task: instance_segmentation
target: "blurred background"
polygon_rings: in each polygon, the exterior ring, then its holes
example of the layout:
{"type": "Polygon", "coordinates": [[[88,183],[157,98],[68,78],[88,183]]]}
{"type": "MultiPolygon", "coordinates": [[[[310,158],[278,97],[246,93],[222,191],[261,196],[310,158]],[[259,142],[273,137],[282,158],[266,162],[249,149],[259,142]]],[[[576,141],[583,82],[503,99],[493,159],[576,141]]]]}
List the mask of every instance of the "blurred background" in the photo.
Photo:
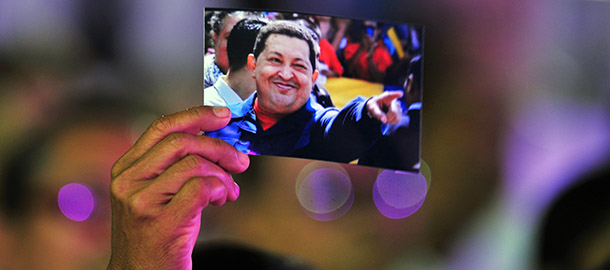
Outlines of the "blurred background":
{"type": "Polygon", "coordinates": [[[423,86],[422,159],[431,170],[425,201],[418,211],[403,219],[389,219],[378,211],[373,202],[372,187],[378,171],[356,166],[343,166],[354,190],[353,205],[343,217],[324,222],[310,218],[299,206],[295,193],[295,180],[310,161],[253,156],[250,170],[235,178],[243,187],[239,201],[221,208],[206,208],[200,240],[227,239],[303,260],[321,269],[609,269],[610,252],[610,212],[608,176],[610,145],[610,3],[606,1],[397,1],[236,1],[147,1],[1,0],[0,5],[0,195],[2,202],[0,221],[0,269],[104,269],[109,255],[109,212],[108,189],[110,167],[155,117],[201,104],[204,7],[275,9],[363,19],[425,24],[423,86]]]}

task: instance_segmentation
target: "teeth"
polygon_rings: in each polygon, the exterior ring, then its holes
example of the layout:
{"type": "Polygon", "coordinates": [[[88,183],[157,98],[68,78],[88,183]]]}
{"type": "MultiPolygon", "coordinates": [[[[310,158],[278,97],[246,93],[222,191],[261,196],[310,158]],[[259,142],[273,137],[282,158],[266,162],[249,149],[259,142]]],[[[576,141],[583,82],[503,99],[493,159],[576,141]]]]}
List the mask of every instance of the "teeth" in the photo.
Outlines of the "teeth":
{"type": "Polygon", "coordinates": [[[285,89],[290,89],[294,87],[292,85],[279,83],[275,82],[277,83],[274,84],[280,88],[285,89]]]}

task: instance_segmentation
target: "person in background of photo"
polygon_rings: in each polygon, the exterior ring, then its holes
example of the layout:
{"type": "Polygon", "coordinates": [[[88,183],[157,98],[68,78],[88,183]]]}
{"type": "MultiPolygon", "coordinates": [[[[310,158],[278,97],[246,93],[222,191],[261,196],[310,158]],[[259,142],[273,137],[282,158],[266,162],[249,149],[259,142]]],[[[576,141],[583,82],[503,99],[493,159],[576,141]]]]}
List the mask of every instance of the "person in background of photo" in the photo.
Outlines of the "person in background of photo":
{"type": "Polygon", "coordinates": [[[305,27],[310,30],[310,33],[316,43],[318,53],[316,56],[317,61],[316,65],[318,68],[319,73],[311,93],[315,96],[317,102],[325,108],[335,107],[329,92],[323,85],[326,83],[327,77],[336,77],[343,73],[343,69],[332,47],[328,42],[324,43],[323,40],[319,23],[313,16],[301,16],[294,19],[305,27]],[[330,46],[332,51],[329,51],[328,45],[330,46]]]}
{"type": "Polygon", "coordinates": [[[361,79],[373,82],[383,82],[385,76],[385,72],[388,67],[392,65],[393,61],[392,57],[386,48],[383,42],[379,37],[379,30],[376,23],[372,21],[362,21],[353,20],[347,31],[347,44],[342,52],[344,61],[345,76],[361,79]]]}
{"type": "Polygon", "coordinates": [[[204,88],[206,88],[213,85],[220,76],[226,74],[229,68],[227,52],[227,40],[234,25],[242,19],[247,18],[259,17],[259,15],[255,13],[244,11],[215,11],[210,20],[209,25],[211,27],[212,37],[214,45],[214,53],[209,53],[204,56],[204,88]]]}
{"type": "Polygon", "coordinates": [[[204,89],[204,105],[213,106],[226,106],[230,108],[240,104],[255,91],[256,87],[255,81],[246,67],[247,58],[252,51],[260,28],[267,24],[267,21],[263,19],[243,19],[234,26],[227,40],[227,53],[229,65],[229,69],[226,75],[220,76],[213,86],[208,87],[204,89]]]}
{"type": "Polygon", "coordinates": [[[410,61],[401,61],[399,65],[391,67],[388,71],[384,85],[385,91],[404,90],[405,94],[400,101],[402,110],[406,112],[398,123],[389,127],[387,132],[358,160],[358,164],[362,165],[400,170],[414,171],[418,171],[420,167],[421,108],[422,110],[421,95],[421,84],[422,60],[420,56],[416,56],[410,61]]]}
{"type": "Polygon", "coordinates": [[[610,157],[606,157],[606,161],[597,168],[579,177],[575,183],[556,197],[541,219],[539,226],[538,243],[536,252],[536,257],[538,269],[610,269],[610,196],[608,196],[608,179],[610,179],[610,157]]]}

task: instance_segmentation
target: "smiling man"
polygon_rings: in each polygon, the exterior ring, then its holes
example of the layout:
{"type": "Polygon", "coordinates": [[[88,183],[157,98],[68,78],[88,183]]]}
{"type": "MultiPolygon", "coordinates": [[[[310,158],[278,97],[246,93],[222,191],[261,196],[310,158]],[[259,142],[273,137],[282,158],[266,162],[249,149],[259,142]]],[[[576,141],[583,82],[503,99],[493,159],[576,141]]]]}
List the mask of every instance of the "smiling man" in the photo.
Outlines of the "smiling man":
{"type": "Polygon", "coordinates": [[[331,161],[348,162],[356,159],[374,143],[383,133],[384,124],[393,124],[399,122],[402,112],[396,99],[402,96],[402,92],[386,92],[368,99],[360,97],[353,100],[340,110],[336,108],[324,108],[317,103],[310,92],[318,75],[316,64],[317,45],[307,30],[297,23],[286,21],[273,21],[260,30],[253,53],[248,56],[248,67],[256,82],[257,92],[253,93],[241,106],[232,109],[232,118],[227,126],[219,130],[205,133],[207,136],[221,138],[245,153],[319,159],[331,161]]]}

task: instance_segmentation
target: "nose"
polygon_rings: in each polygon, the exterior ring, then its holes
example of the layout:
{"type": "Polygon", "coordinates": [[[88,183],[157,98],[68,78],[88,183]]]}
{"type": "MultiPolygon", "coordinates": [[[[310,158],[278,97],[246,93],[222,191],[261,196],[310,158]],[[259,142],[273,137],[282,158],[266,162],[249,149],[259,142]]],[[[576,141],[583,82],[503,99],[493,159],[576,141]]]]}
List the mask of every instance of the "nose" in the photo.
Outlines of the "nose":
{"type": "Polygon", "coordinates": [[[288,66],[282,66],[279,72],[279,75],[281,79],[285,80],[289,80],[293,78],[294,76],[294,75],[290,67],[288,66]]]}

